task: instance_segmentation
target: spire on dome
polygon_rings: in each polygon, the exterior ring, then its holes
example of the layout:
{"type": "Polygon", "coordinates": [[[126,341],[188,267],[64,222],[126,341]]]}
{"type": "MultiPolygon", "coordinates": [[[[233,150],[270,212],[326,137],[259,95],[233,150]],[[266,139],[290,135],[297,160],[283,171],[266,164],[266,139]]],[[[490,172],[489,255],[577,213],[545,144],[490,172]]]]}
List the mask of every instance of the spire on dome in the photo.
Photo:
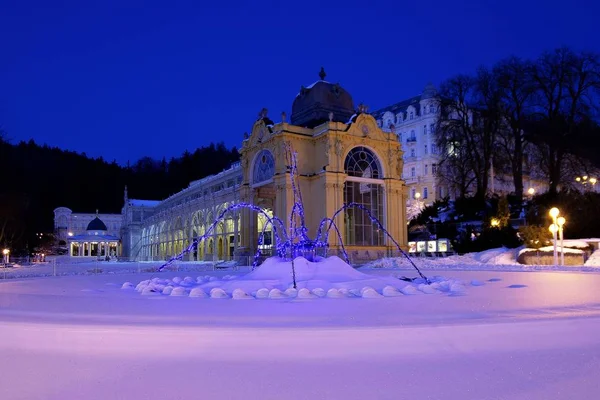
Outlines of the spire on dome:
{"type": "Polygon", "coordinates": [[[325,80],[326,74],[324,68],[325,67],[321,67],[321,69],[319,73],[320,80],[325,80]]]}

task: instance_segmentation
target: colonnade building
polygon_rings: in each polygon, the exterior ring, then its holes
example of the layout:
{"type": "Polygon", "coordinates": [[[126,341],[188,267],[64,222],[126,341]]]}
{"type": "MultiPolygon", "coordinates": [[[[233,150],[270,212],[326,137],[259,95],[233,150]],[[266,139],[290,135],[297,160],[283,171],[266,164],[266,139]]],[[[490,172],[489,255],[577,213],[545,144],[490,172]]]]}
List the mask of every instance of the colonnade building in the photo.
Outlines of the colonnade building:
{"type": "MultiPolygon", "coordinates": [[[[162,201],[131,200],[126,193],[122,214],[121,235],[123,256],[137,260],[165,260],[180,253],[196,238],[203,236],[218,216],[222,215],[214,231],[200,243],[197,249],[186,256],[184,260],[226,260],[238,255],[251,255],[257,250],[259,236],[267,219],[257,212],[247,209],[225,212],[230,205],[242,202],[257,205],[268,215],[287,221],[294,205],[294,195],[285,150],[289,145],[297,153],[299,185],[303,196],[308,235],[314,239],[321,219],[331,216],[346,203],[355,202],[367,208],[373,216],[380,220],[387,231],[405,248],[407,244],[406,205],[408,193],[402,177],[403,165],[403,151],[395,133],[382,130],[363,104],[355,108],[351,95],[339,85],[325,81],[325,74],[322,70],[319,80],[308,86],[302,86],[293,101],[290,121],[285,113],[281,114],[278,122],[273,122],[264,108],[254,123],[250,134],[245,134],[240,152],[241,160],[223,172],[191,183],[187,188],[162,201]]],[[[379,227],[361,209],[347,209],[334,219],[351,258],[378,258],[397,250],[379,227]]],[[[272,228],[268,226],[261,249],[268,254],[274,244],[272,228]]],[[[329,251],[334,253],[342,247],[339,238],[334,234],[328,237],[329,251]]]]}

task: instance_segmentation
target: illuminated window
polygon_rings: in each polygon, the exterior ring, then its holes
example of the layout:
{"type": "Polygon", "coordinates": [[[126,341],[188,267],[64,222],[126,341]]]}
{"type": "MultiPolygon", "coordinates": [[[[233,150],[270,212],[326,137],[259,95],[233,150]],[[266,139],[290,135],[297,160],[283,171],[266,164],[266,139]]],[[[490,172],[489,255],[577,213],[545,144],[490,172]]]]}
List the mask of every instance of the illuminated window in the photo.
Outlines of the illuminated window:
{"type": "MultiPolygon", "coordinates": [[[[344,203],[357,203],[369,211],[371,216],[380,220],[384,219],[384,200],[383,174],[378,157],[370,150],[363,147],[355,147],[348,154],[345,161],[345,172],[348,176],[344,186],[344,203]]],[[[383,233],[377,225],[373,223],[367,212],[358,208],[348,208],[345,213],[345,241],[348,245],[375,246],[383,245],[383,233]]]]}

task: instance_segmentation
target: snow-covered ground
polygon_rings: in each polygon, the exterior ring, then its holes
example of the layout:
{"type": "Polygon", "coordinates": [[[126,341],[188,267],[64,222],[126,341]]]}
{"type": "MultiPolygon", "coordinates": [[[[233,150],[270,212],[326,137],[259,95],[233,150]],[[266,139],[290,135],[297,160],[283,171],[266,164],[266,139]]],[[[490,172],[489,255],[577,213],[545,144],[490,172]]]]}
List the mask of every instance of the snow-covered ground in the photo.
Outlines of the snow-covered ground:
{"type": "MultiPolygon", "coordinates": [[[[443,275],[439,282],[464,282],[463,290],[416,291],[392,297],[254,298],[248,301],[164,295],[144,296],[134,289],[121,289],[124,282],[151,282],[155,278],[172,282],[184,282],[187,275],[199,286],[211,283],[230,293],[241,284],[251,296],[258,286],[288,285],[289,269],[275,277],[266,267],[261,274],[247,275],[245,271],[170,271],[158,273],[110,274],[18,279],[0,281],[0,360],[2,379],[0,399],[183,399],[204,398],[235,399],[478,399],[593,399],[600,390],[600,293],[600,272],[506,272],[500,261],[506,251],[478,255],[479,262],[494,260],[496,271],[463,271],[452,269],[449,260],[442,271],[426,270],[428,276],[443,275]]],[[[299,268],[298,282],[319,282],[319,287],[348,286],[350,282],[363,287],[366,279],[379,294],[400,275],[416,276],[414,270],[367,268],[356,271],[338,271],[337,278],[325,271],[308,276],[299,268]]]]}

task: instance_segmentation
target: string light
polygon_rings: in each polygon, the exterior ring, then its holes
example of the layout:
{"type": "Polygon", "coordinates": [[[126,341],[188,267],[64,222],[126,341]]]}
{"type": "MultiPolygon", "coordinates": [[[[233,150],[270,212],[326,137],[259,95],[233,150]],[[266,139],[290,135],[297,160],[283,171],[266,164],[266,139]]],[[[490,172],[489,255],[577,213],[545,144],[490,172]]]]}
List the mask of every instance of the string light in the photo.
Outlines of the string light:
{"type": "MultiPolygon", "coordinates": [[[[399,251],[410,263],[424,280],[428,283],[430,282],[414,263],[407,253],[403,251],[399,244],[372,213],[370,209],[361,204],[353,202],[346,204],[336,211],[331,218],[325,217],[320,222],[315,240],[310,239],[305,221],[305,212],[298,180],[297,153],[293,151],[290,143],[284,142],[284,148],[288,165],[286,169],[289,172],[294,202],[289,218],[287,230],[283,221],[276,217],[271,217],[261,208],[253,204],[241,202],[229,206],[221,212],[202,236],[193,239],[192,243],[178,255],[173,257],[157,269],[161,271],[174,262],[183,259],[184,255],[195,250],[201,241],[209,237],[217,226],[229,212],[241,209],[248,209],[264,216],[266,220],[258,239],[258,244],[252,267],[253,271],[257,267],[262,253],[261,249],[267,229],[270,225],[272,230],[276,253],[281,259],[293,258],[302,256],[313,262],[317,256],[317,250],[329,247],[329,234],[332,228],[335,231],[343,258],[350,265],[349,257],[344,245],[340,231],[335,222],[335,218],[341,213],[349,208],[356,208],[364,211],[372,223],[396,246],[399,251]]],[[[292,271],[294,283],[296,287],[294,266],[292,261],[292,271]]]]}

